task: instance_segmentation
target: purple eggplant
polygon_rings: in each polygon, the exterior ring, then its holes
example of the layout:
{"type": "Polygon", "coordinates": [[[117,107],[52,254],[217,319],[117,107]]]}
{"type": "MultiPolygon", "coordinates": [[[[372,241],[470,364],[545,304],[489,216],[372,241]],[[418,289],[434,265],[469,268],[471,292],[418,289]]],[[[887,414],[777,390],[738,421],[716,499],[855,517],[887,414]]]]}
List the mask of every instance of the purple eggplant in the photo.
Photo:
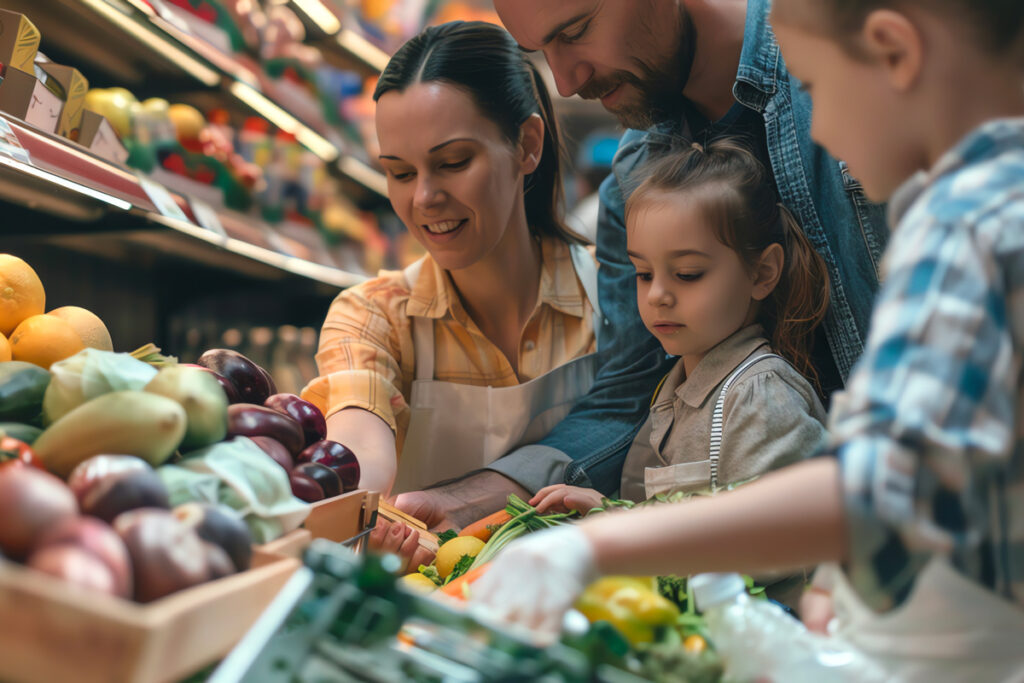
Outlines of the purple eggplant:
{"type": "Polygon", "coordinates": [[[264,406],[245,403],[239,403],[228,406],[228,436],[268,436],[279,442],[293,455],[301,451],[304,444],[304,438],[300,424],[291,417],[264,406]]]}
{"type": "Polygon", "coordinates": [[[278,441],[270,437],[264,436],[251,436],[250,439],[255,443],[287,472],[291,471],[294,465],[293,458],[286,448],[278,441]]]}
{"type": "Polygon", "coordinates": [[[335,471],[330,468],[320,464],[307,462],[296,465],[294,471],[301,474],[308,476],[318,483],[323,491],[325,498],[331,498],[338,495],[342,492],[341,480],[335,471]]]}
{"type": "Polygon", "coordinates": [[[297,463],[311,462],[323,465],[333,470],[341,480],[343,492],[354,490],[358,487],[360,476],[360,465],[354,453],[344,445],[334,441],[322,440],[314,443],[304,449],[296,458],[297,463]]]}
{"type": "Polygon", "coordinates": [[[307,446],[325,438],[327,430],[324,416],[315,405],[293,394],[280,393],[269,396],[264,403],[265,406],[290,416],[299,422],[303,429],[307,446]]]}
{"type": "Polygon", "coordinates": [[[198,364],[209,369],[222,376],[235,387],[239,402],[261,405],[272,392],[271,381],[264,370],[243,355],[234,350],[226,349],[210,349],[202,354],[198,360],[198,364]]]}
{"type": "Polygon", "coordinates": [[[324,499],[324,492],[318,483],[308,475],[298,471],[292,471],[289,476],[290,485],[293,495],[301,500],[311,503],[324,499]]]}

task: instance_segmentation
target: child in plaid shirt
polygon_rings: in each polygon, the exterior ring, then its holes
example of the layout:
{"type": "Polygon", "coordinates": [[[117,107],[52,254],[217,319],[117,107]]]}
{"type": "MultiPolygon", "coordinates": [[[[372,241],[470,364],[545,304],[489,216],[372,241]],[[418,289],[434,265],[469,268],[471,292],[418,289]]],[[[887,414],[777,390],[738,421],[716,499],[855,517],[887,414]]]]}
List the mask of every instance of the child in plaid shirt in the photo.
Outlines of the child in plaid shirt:
{"type": "Polygon", "coordinates": [[[844,635],[884,663],[895,680],[1017,680],[1024,667],[1024,349],[1024,4],[1019,0],[776,0],[771,19],[789,69],[811,94],[814,106],[813,136],[849,165],[873,200],[889,199],[894,232],[883,266],[885,279],[874,313],[867,349],[832,409],[830,456],[799,464],[714,499],[593,518],[576,526],[535,535],[508,549],[479,583],[479,595],[498,613],[526,623],[558,624],[553,617],[597,574],[678,574],[730,570],[751,572],[839,560],[835,604],[844,635]]]}

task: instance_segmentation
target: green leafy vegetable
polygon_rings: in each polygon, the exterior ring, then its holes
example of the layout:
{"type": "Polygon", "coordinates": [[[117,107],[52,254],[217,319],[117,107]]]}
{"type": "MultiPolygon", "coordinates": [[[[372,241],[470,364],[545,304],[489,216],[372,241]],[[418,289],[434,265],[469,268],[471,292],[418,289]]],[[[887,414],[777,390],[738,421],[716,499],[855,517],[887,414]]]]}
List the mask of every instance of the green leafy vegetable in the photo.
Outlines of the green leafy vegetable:
{"type": "Polygon", "coordinates": [[[441,578],[435,566],[431,565],[419,565],[418,572],[422,574],[433,581],[438,586],[444,585],[444,582],[441,578]]]}
{"type": "Polygon", "coordinates": [[[446,584],[463,575],[472,567],[474,561],[474,557],[469,555],[463,555],[456,563],[452,571],[445,580],[444,583],[446,584]]]}
{"type": "Polygon", "coordinates": [[[453,529],[449,529],[438,534],[438,545],[440,546],[458,536],[458,532],[453,529]]]}

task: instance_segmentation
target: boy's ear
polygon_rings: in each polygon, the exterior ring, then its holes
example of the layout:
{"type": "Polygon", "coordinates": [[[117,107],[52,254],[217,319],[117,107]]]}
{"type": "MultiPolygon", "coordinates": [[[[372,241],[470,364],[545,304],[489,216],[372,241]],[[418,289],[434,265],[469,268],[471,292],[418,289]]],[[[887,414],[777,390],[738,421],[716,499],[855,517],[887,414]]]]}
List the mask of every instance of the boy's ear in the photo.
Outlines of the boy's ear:
{"type": "Polygon", "coordinates": [[[775,289],[782,275],[785,262],[783,246],[775,242],[764,249],[754,269],[754,285],[752,293],[752,298],[758,301],[766,299],[775,289]]]}
{"type": "Polygon", "coordinates": [[[538,114],[533,114],[520,125],[519,160],[521,170],[525,176],[534,172],[539,165],[542,155],[544,139],[544,121],[538,114]]]}
{"type": "Polygon", "coordinates": [[[896,11],[885,9],[879,9],[869,13],[864,22],[860,37],[860,41],[869,58],[886,70],[891,84],[900,91],[905,91],[911,88],[919,77],[922,68],[924,45],[920,30],[906,15],[896,11]]]}

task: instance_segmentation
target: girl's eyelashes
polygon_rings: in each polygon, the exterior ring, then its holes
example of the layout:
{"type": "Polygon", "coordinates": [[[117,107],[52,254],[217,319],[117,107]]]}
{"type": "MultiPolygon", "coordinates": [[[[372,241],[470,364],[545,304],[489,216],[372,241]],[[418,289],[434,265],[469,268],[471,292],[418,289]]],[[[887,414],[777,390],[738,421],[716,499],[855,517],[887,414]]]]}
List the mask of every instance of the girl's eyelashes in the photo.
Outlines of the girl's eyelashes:
{"type": "Polygon", "coordinates": [[[646,282],[651,281],[652,277],[652,273],[644,272],[639,272],[639,270],[636,274],[636,278],[641,281],[646,282]]]}
{"type": "Polygon", "coordinates": [[[684,282],[694,282],[700,279],[704,274],[703,272],[698,272],[696,273],[677,273],[676,277],[680,280],[684,282]]]}

